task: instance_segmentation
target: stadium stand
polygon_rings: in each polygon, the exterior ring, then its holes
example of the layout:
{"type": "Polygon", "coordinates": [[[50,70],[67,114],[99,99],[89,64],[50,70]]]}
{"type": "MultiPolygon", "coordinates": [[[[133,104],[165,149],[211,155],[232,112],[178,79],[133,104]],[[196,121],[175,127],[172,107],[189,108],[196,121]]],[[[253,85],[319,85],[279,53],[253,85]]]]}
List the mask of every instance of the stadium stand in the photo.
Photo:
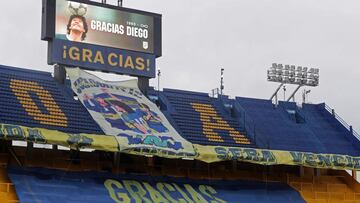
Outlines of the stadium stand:
{"type": "Polygon", "coordinates": [[[302,108],[298,107],[295,103],[289,102],[280,102],[277,107],[269,100],[253,99],[249,98],[237,97],[238,109],[242,116],[243,122],[246,127],[247,133],[251,135],[256,134],[256,143],[257,147],[261,148],[310,152],[321,153],[327,153],[346,154],[356,156],[360,155],[359,147],[360,141],[348,130],[330,113],[326,110],[324,104],[315,105],[311,104],[304,104],[302,108]]]}
{"type": "MultiPolygon", "coordinates": [[[[155,176],[190,178],[182,181],[186,183],[192,182],[199,183],[204,181],[208,184],[221,180],[239,180],[237,186],[241,194],[247,194],[242,198],[243,202],[254,202],[254,196],[258,196],[258,202],[291,202],[301,202],[303,197],[306,202],[360,202],[360,188],[358,183],[344,171],[322,170],[317,174],[312,168],[306,168],[300,177],[295,167],[289,166],[280,166],[269,168],[253,164],[239,163],[234,169],[229,163],[205,164],[199,162],[195,164],[191,161],[164,159],[151,164],[144,157],[123,155],[121,167],[111,173],[111,162],[98,153],[89,153],[81,152],[80,158],[77,163],[67,157],[71,152],[48,151],[41,149],[34,149],[33,156],[28,156],[23,148],[16,147],[15,150],[21,160],[26,160],[26,167],[9,167],[9,174],[13,183],[7,177],[4,170],[6,187],[9,184],[9,189],[3,189],[2,195],[7,195],[9,202],[16,202],[13,184],[18,191],[20,200],[30,194],[41,199],[45,196],[51,196],[52,192],[61,200],[70,200],[64,193],[53,189],[71,184],[72,194],[77,194],[78,199],[87,199],[93,195],[86,190],[100,190],[100,179],[90,179],[96,172],[98,177],[106,176],[117,179],[121,177],[136,177],[146,177],[146,180],[158,180],[155,176]],[[53,188],[46,193],[39,192],[35,186],[53,188]],[[302,198],[292,190],[282,184],[277,183],[287,184],[301,193],[302,198]],[[30,193],[24,185],[35,184],[32,188],[36,188],[30,193]],[[279,200],[279,195],[283,193],[285,189],[290,194],[279,200]],[[83,186],[81,191],[78,184],[90,182],[90,186],[83,186]],[[280,185],[281,190],[276,193],[276,188],[280,185]],[[56,169],[55,173],[47,169],[56,169]],[[17,185],[20,185],[18,190],[17,185]]],[[[16,165],[14,160],[9,157],[2,156],[6,162],[13,166],[16,165]]],[[[109,197],[97,195],[98,203],[109,197]]]]}
{"type": "Polygon", "coordinates": [[[7,164],[9,159],[9,155],[6,153],[0,153],[0,198],[1,202],[8,203],[15,203],[19,202],[17,196],[14,185],[8,177],[7,168],[7,164]]]}
{"type": "MultiPolygon", "coordinates": [[[[238,97],[234,101],[227,99],[234,108],[229,112],[225,107],[223,98],[210,98],[206,93],[191,92],[181,90],[166,89],[159,93],[161,106],[160,107],[171,123],[185,139],[197,144],[231,146],[245,146],[272,149],[300,151],[319,153],[329,153],[346,154],[356,156],[360,155],[358,146],[359,142],[331,113],[327,111],[324,104],[316,105],[306,104],[301,108],[297,107],[295,103],[287,102],[281,102],[277,108],[268,100],[255,99],[238,97]]],[[[66,87],[56,83],[50,73],[0,66],[0,83],[3,95],[0,99],[0,103],[7,108],[0,108],[0,122],[5,123],[59,130],[64,132],[104,134],[92,119],[80,102],[76,101],[66,87]]],[[[149,91],[150,95],[158,95],[156,91],[149,91]]]]}
{"type": "Polygon", "coordinates": [[[299,176],[289,175],[287,180],[288,184],[300,192],[302,196],[306,201],[310,203],[334,202],[359,202],[360,198],[360,193],[359,183],[355,180],[350,177],[345,171],[340,171],[322,170],[320,175],[314,174],[314,170],[309,169],[311,168],[306,168],[306,171],[304,175],[300,177],[299,176]]]}
{"type": "MultiPolygon", "coordinates": [[[[188,199],[192,199],[196,202],[202,202],[205,198],[208,202],[211,198],[204,195],[196,199],[189,190],[190,186],[192,191],[196,191],[199,185],[209,185],[213,188],[217,188],[216,198],[221,199],[232,199],[236,201],[260,203],[263,202],[277,203],[298,202],[304,202],[301,198],[298,192],[285,184],[279,183],[268,183],[253,181],[214,181],[210,182],[202,180],[196,181],[176,178],[162,177],[152,177],[144,175],[114,175],[109,173],[81,172],[83,173],[57,171],[53,170],[37,168],[9,168],[9,175],[15,185],[21,202],[31,202],[35,195],[38,202],[51,203],[61,202],[66,203],[78,202],[79,199],[91,203],[95,203],[109,202],[113,201],[107,190],[108,188],[104,187],[104,181],[106,186],[106,181],[111,182],[122,183],[124,187],[119,187],[116,192],[122,194],[122,200],[125,200],[125,193],[130,197],[139,190],[143,190],[143,201],[148,202],[151,198],[150,193],[160,186],[158,183],[172,185],[174,190],[170,193],[172,197],[176,199],[181,198],[188,199]],[[181,194],[181,190],[184,194],[186,190],[187,195],[181,194]]],[[[158,193],[159,202],[166,202],[163,198],[166,193],[158,193]]],[[[221,201],[214,199],[215,203],[221,201]]]]}
{"type": "Polygon", "coordinates": [[[317,137],[317,139],[321,141],[326,148],[329,153],[345,154],[357,156],[359,155],[359,140],[353,134],[353,132],[345,127],[345,123],[336,118],[337,116],[335,112],[331,112],[330,108],[325,105],[327,104],[324,103],[315,105],[311,104],[304,104],[301,111],[308,120],[307,125],[314,133],[317,137]]]}
{"type": "MultiPolygon", "coordinates": [[[[207,93],[200,93],[170,89],[164,89],[164,91],[160,93],[161,104],[163,104],[162,110],[169,120],[172,121],[173,126],[177,126],[177,131],[186,139],[193,143],[208,145],[239,146],[253,146],[250,140],[246,135],[244,129],[240,126],[238,121],[230,115],[218,104],[214,98],[210,98],[207,93]]],[[[154,90],[151,94],[155,94],[154,90]]]]}
{"type": "Polygon", "coordinates": [[[0,100],[0,122],[7,124],[12,124],[51,129],[72,133],[83,133],[104,134],[99,127],[92,119],[80,102],[73,99],[73,95],[62,86],[56,83],[50,73],[4,66],[0,66],[0,89],[2,93],[0,100]]]}
{"type": "MultiPolygon", "coordinates": [[[[31,197],[50,202],[77,202],[79,198],[95,202],[109,202],[109,195],[102,196],[101,190],[105,190],[103,182],[94,177],[104,177],[115,178],[132,177],[136,180],[152,180],[166,177],[163,181],[188,182],[195,184],[204,183],[218,185],[236,183],[234,187],[244,202],[312,202],[316,203],[329,202],[360,202],[360,186],[346,171],[339,171],[298,166],[264,166],[250,163],[230,161],[208,164],[199,161],[168,159],[156,157],[147,157],[124,154],[119,155],[121,162],[120,166],[114,164],[114,154],[100,151],[89,152],[64,151],[12,146],[10,141],[0,140],[0,202],[20,202],[24,202],[31,197]],[[31,192],[27,186],[34,186],[31,192]],[[82,187],[81,183],[90,183],[82,187]]],[[[159,92],[150,88],[148,97],[157,103],[169,121],[184,138],[195,144],[282,150],[318,153],[329,153],[360,156],[359,143],[355,132],[328,107],[324,104],[305,104],[299,107],[294,102],[281,102],[276,106],[269,100],[238,97],[231,99],[225,96],[213,98],[204,93],[170,89],[165,89],[159,92]]],[[[4,124],[12,124],[40,128],[52,129],[70,133],[85,133],[104,134],[79,101],[75,100],[69,87],[56,83],[50,73],[0,66],[0,87],[2,94],[0,101],[0,122],[4,124]]],[[[220,195],[226,190],[218,190],[220,195]]]]}

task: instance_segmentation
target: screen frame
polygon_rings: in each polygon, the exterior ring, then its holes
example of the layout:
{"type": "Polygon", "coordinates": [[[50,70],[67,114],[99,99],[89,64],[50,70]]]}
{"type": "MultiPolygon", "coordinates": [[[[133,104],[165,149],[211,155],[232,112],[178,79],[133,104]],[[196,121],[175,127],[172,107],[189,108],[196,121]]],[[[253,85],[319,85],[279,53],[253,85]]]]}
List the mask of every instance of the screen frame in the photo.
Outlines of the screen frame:
{"type": "MultiPolygon", "coordinates": [[[[96,2],[85,0],[70,0],[72,1],[100,7],[117,10],[125,12],[134,13],[152,17],[154,20],[154,30],[153,28],[154,35],[153,44],[154,42],[154,47],[153,54],[157,57],[162,56],[162,15],[160,14],[139,10],[122,7],[96,2]]],[[[56,0],[42,0],[42,20],[41,39],[45,41],[51,41],[55,38],[56,6],[56,0]]],[[[134,49],[129,51],[135,51],[134,49]]],[[[140,53],[145,53],[144,51],[140,53]]],[[[122,49],[125,50],[127,49],[122,49]]],[[[136,51],[139,52],[141,51],[136,51]]]]}

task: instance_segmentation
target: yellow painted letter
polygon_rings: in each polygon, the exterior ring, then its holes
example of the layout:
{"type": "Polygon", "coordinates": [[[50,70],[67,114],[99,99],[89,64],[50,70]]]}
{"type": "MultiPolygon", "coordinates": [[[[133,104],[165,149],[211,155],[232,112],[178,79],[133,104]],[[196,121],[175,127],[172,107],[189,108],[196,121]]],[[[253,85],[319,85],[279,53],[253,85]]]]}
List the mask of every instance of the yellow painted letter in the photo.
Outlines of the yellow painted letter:
{"type": "Polygon", "coordinates": [[[89,49],[83,49],[82,54],[82,61],[85,62],[92,62],[92,58],[91,60],[92,55],[92,51],[89,49]]]}
{"type": "Polygon", "coordinates": [[[131,56],[128,56],[126,59],[124,66],[124,68],[129,68],[134,69],[134,64],[131,56]]]}
{"type": "Polygon", "coordinates": [[[137,57],[136,60],[136,69],[140,70],[144,70],[145,68],[145,62],[143,58],[139,57],[137,57]]]}
{"type": "Polygon", "coordinates": [[[188,184],[184,184],[184,186],[189,193],[192,197],[195,202],[198,203],[206,203],[207,201],[204,197],[195,190],[192,186],[188,184]]]}
{"type": "Polygon", "coordinates": [[[69,50],[69,55],[71,60],[81,61],[80,60],[80,56],[79,52],[80,50],[76,47],[71,47],[69,50]]]}
{"type": "Polygon", "coordinates": [[[23,80],[11,79],[10,83],[10,87],[12,91],[27,113],[30,116],[35,120],[39,121],[40,124],[57,126],[67,127],[67,118],[55,101],[50,93],[41,86],[36,82],[23,80]],[[41,111],[33,99],[30,95],[30,93],[34,93],[40,100],[40,101],[47,110],[48,114],[41,112],[41,111]]]}
{"type": "Polygon", "coordinates": [[[97,51],[95,56],[94,63],[96,63],[101,62],[99,63],[104,64],[104,60],[101,52],[99,51],[97,51]]]}
{"type": "Polygon", "coordinates": [[[116,189],[123,189],[123,187],[120,182],[119,182],[115,180],[107,179],[104,183],[104,184],[108,191],[111,197],[115,202],[120,203],[130,203],[130,199],[127,194],[128,193],[122,193],[120,192],[116,193],[113,187],[114,187],[115,185],[116,189]]]}
{"type": "Polygon", "coordinates": [[[136,203],[140,203],[144,202],[148,203],[152,203],[153,202],[149,199],[145,197],[146,193],[146,191],[141,185],[139,182],[132,180],[124,180],[123,183],[125,186],[126,190],[130,193],[131,197],[135,200],[136,203]],[[136,188],[136,190],[133,189],[136,188]]]}
{"type": "Polygon", "coordinates": [[[220,135],[216,132],[213,130],[219,130],[228,131],[230,136],[233,138],[236,143],[243,144],[250,144],[250,142],[246,136],[240,134],[240,132],[233,128],[224,120],[217,113],[213,106],[208,104],[196,103],[191,103],[192,106],[195,110],[196,111],[200,113],[200,119],[203,125],[203,132],[209,140],[209,141],[218,142],[224,142],[224,141],[220,135]]]}
{"type": "Polygon", "coordinates": [[[116,60],[117,56],[115,53],[110,53],[108,56],[108,63],[112,66],[117,66],[118,64],[118,63],[113,61],[112,58],[115,58],[116,60]]]}
{"type": "Polygon", "coordinates": [[[157,183],[157,189],[172,203],[186,203],[186,200],[181,198],[181,199],[176,200],[172,198],[170,194],[168,193],[172,192],[176,192],[176,191],[170,184],[166,183],[157,183]],[[165,188],[168,190],[167,192],[165,189],[165,188]]]}
{"type": "Polygon", "coordinates": [[[199,188],[200,192],[205,195],[209,197],[214,200],[211,200],[211,203],[225,203],[227,202],[223,200],[214,196],[216,194],[217,194],[216,190],[210,186],[206,185],[200,185],[199,188]]]}
{"type": "Polygon", "coordinates": [[[148,192],[150,193],[150,196],[153,202],[158,203],[169,203],[169,201],[162,196],[161,193],[156,190],[149,184],[145,182],[143,182],[143,184],[148,192]]]}

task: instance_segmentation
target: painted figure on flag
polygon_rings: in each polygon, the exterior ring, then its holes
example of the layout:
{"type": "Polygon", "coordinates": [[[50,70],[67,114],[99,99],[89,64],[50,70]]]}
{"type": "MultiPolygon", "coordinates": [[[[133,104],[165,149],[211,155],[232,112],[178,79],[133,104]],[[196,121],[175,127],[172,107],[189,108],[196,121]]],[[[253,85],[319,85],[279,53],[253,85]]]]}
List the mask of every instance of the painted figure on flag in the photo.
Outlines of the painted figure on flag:
{"type": "Polygon", "coordinates": [[[104,88],[102,88],[103,93],[98,94],[94,95],[84,95],[84,103],[85,107],[89,110],[95,111],[102,114],[107,122],[111,125],[111,127],[123,130],[130,130],[137,133],[143,134],[164,133],[168,132],[168,130],[162,123],[161,119],[155,112],[151,111],[147,105],[143,103],[139,103],[136,99],[124,96],[122,96],[110,93],[104,88]]]}
{"type": "Polygon", "coordinates": [[[182,137],[171,124],[161,110],[140,91],[137,80],[130,80],[118,82],[109,81],[105,81],[91,74],[76,68],[67,68],[66,70],[70,78],[73,91],[77,94],[79,100],[106,135],[110,136],[114,136],[118,143],[120,151],[133,153],[166,154],[166,156],[183,157],[184,155],[189,156],[194,156],[195,152],[192,144],[182,137]]]}

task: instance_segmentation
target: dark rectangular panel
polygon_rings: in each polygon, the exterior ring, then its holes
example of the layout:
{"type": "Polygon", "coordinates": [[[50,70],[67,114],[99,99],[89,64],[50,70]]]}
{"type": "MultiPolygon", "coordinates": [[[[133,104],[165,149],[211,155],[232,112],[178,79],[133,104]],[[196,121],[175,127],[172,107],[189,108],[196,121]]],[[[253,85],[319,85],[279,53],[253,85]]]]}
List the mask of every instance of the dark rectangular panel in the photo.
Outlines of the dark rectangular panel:
{"type": "Polygon", "coordinates": [[[41,39],[44,40],[49,40],[53,38],[55,34],[55,7],[56,1],[54,0],[42,0],[42,22],[41,39]]]}
{"type": "Polygon", "coordinates": [[[106,4],[101,4],[96,2],[80,0],[71,1],[57,0],[43,0],[42,23],[42,39],[49,41],[56,39],[63,39],[96,45],[146,53],[153,54],[157,57],[161,56],[161,15],[153,13],[132,9],[124,8],[106,4]],[[74,34],[75,26],[70,26],[75,16],[81,21],[81,37],[76,38],[74,34]]]}
{"type": "Polygon", "coordinates": [[[131,51],[123,50],[107,47],[63,40],[54,39],[49,45],[50,57],[48,63],[51,64],[57,63],[62,65],[75,66],[90,70],[97,70],[106,72],[110,72],[135,76],[155,77],[155,55],[131,51]]]}

